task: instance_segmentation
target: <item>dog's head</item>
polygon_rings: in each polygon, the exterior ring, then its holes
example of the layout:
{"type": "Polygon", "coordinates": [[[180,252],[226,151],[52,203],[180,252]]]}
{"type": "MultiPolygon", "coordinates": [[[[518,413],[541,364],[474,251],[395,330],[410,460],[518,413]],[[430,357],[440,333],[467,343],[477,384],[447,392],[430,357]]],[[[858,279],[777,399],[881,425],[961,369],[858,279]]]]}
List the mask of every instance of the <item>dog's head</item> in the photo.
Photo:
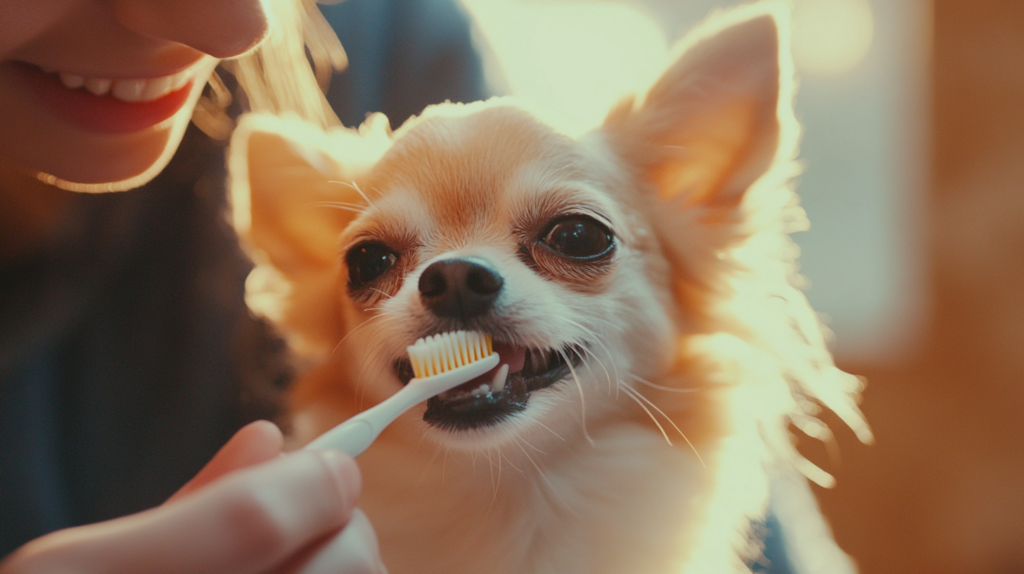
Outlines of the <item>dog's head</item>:
{"type": "MultiPolygon", "coordinates": [[[[420,337],[462,328],[490,333],[510,374],[502,389],[491,388],[490,374],[428,402],[422,418],[440,441],[469,448],[494,445],[523,433],[584,436],[586,427],[624,412],[623,398],[649,409],[639,389],[657,392],[703,389],[726,380],[710,375],[735,359],[764,368],[760,409],[778,416],[797,411],[800,395],[816,397],[854,422],[858,417],[822,343],[821,332],[804,298],[790,285],[794,251],[786,235],[801,215],[786,184],[793,175],[798,130],[791,109],[791,65],[780,43],[776,15],[762,9],[721,16],[691,35],[679,56],[642,99],[623,102],[610,112],[603,125],[578,139],[565,136],[507,100],[433,106],[392,134],[382,116],[369,119],[359,131],[338,129],[325,133],[295,120],[258,116],[244,118],[234,136],[230,163],[235,223],[259,264],[250,282],[250,305],[275,320],[298,352],[313,361],[334,360],[339,376],[323,391],[378,402],[412,377],[404,348],[420,337]]],[[[683,393],[669,394],[677,406],[683,393]]]]}

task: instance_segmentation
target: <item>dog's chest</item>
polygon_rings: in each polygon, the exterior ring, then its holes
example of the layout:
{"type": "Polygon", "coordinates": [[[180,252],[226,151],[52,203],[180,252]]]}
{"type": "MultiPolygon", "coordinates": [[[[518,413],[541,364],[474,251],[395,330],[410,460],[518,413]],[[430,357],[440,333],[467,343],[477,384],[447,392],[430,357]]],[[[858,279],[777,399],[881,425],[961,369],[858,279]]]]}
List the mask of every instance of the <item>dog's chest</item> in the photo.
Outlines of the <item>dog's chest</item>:
{"type": "Polygon", "coordinates": [[[364,494],[361,502],[378,532],[385,561],[392,573],[575,573],[668,572],[685,557],[695,519],[700,513],[694,503],[705,498],[709,475],[689,452],[666,445],[662,437],[649,429],[625,424],[592,432],[595,446],[584,443],[550,452],[506,447],[475,456],[436,453],[424,444],[414,450],[385,441],[359,460],[364,473],[364,494]]]}

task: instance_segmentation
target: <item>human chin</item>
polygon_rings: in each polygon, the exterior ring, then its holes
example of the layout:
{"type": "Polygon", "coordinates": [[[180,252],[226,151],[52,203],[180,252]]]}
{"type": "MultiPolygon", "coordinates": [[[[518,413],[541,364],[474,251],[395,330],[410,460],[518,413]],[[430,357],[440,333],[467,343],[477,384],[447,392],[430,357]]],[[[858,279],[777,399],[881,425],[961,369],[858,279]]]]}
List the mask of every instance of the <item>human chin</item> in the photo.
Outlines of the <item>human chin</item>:
{"type": "Polygon", "coordinates": [[[143,185],[161,172],[174,155],[205,84],[218,60],[206,56],[187,69],[187,78],[182,85],[151,101],[126,102],[109,95],[98,97],[81,90],[65,88],[58,76],[19,62],[0,62],[0,121],[6,128],[0,136],[0,154],[52,184],[69,190],[91,192],[120,191],[143,185]]]}

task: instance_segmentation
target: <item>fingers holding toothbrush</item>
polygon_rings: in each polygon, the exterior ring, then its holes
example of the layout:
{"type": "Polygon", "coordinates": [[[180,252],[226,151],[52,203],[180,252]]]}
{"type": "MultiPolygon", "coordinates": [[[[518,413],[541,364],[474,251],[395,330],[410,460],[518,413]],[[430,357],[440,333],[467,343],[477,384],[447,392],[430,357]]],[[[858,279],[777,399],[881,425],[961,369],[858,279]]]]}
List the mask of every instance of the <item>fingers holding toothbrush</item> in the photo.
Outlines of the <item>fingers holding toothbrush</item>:
{"type": "Polygon", "coordinates": [[[274,573],[281,574],[386,574],[387,571],[381,559],[376,534],[367,516],[357,508],[344,528],[310,547],[274,573]]]}
{"type": "Polygon", "coordinates": [[[0,564],[0,574],[27,574],[72,571],[80,573],[222,573],[255,574],[299,571],[314,574],[323,571],[354,574],[383,574],[374,534],[365,516],[353,509],[362,485],[359,471],[351,457],[332,451],[304,451],[282,456],[280,432],[269,423],[255,423],[240,431],[194,479],[162,506],[133,515],[96,524],[62,530],[32,541],[0,564]]]}
{"type": "MultiPolygon", "coordinates": [[[[308,546],[301,552],[291,558],[286,565],[276,570],[283,573],[299,572],[303,574],[376,574],[386,572],[380,557],[378,541],[371,523],[362,511],[355,509],[345,527],[308,546]]],[[[226,473],[265,462],[281,456],[283,438],[277,426],[265,421],[257,421],[240,430],[197,475],[171,498],[169,502],[187,495],[226,473]]]]}

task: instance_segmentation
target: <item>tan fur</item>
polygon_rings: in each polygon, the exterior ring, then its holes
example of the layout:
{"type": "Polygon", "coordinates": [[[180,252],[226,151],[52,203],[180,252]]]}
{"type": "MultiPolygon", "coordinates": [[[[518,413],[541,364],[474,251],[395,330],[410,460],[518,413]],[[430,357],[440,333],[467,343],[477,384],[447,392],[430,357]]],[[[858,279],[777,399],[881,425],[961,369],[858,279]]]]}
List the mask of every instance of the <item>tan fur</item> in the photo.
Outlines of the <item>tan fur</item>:
{"type": "MultiPolygon", "coordinates": [[[[453,255],[482,256],[501,272],[506,284],[494,312],[504,321],[495,334],[525,346],[550,348],[570,342],[585,344],[586,356],[571,378],[531,394],[527,411],[487,430],[442,432],[422,422],[422,406],[401,417],[360,460],[366,490],[360,502],[379,532],[385,561],[393,573],[747,572],[746,562],[759,556],[750,525],[764,515],[772,480],[788,480],[805,491],[793,468],[827,481],[791,448],[788,424],[824,440],[828,432],[813,416],[820,403],[840,414],[866,441],[871,437],[854,403],[859,382],[834,368],[816,317],[794,284],[796,250],[787,235],[805,222],[791,189],[798,128],[792,114],[792,68],[777,26],[786,16],[772,4],[720,15],[691,35],[677,60],[643,99],[618,105],[601,128],[573,141],[506,100],[432,107],[391,135],[378,118],[356,131],[320,132],[291,120],[262,116],[244,117],[235,135],[230,162],[236,225],[259,265],[249,292],[252,308],[274,319],[308,366],[291,396],[298,445],[395,392],[399,384],[391,366],[415,338],[442,325],[419,302],[416,279],[429,262],[453,255]],[[567,213],[585,213],[607,224],[617,236],[616,254],[608,261],[583,264],[566,261],[533,243],[544,224],[567,213]],[[400,252],[396,266],[371,292],[349,295],[343,253],[369,237],[400,252]]],[[[847,572],[851,565],[831,541],[809,496],[808,557],[818,548],[817,572],[847,572]]]]}

